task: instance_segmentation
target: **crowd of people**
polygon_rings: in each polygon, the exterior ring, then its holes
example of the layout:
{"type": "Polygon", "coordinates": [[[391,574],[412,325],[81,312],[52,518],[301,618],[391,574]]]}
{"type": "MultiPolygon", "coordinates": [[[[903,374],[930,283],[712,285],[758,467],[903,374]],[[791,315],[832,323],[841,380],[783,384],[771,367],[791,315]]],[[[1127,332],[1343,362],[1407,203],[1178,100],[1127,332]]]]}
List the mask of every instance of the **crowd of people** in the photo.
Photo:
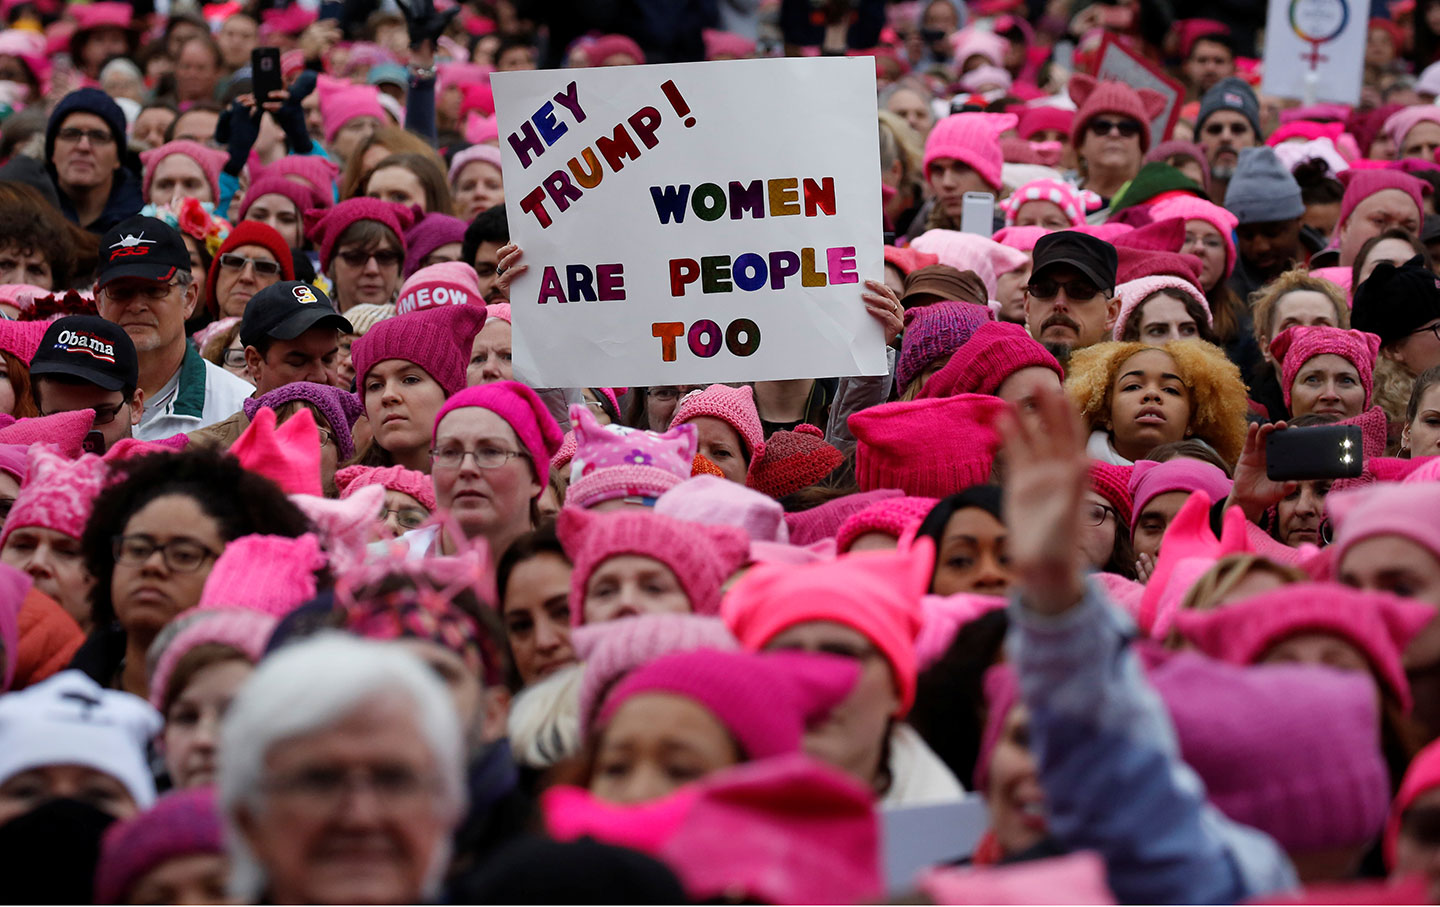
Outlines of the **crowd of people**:
{"type": "Polygon", "coordinates": [[[1354,106],[1266,96],[1257,44],[1265,4],[1221,0],[1193,19],[1156,0],[700,0],[563,4],[530,0],[2,2],[0,40],[0,847],[9,901],[33,903],[1047,903],[1440,903],[1440,208],[1440,1],[1375,3],[1354,106]],[[885,265],[854,291],[887,343],[887,373],[728,384],[549,388],[516,380],[511,343],[528,325],[515,281],[533,265],[509,233],[492,72],[826,54],[874,59],[885,265]],[[912,878],[888,875],[902,815],[938,807],[923,847],[943,856],[912,878]],[[1178,97],[1095,76],[1101,49],[1116,43],[1173,77],[1178,97]],[[973,192],[995,198],[993,231],[964,222],[973,192]]]}

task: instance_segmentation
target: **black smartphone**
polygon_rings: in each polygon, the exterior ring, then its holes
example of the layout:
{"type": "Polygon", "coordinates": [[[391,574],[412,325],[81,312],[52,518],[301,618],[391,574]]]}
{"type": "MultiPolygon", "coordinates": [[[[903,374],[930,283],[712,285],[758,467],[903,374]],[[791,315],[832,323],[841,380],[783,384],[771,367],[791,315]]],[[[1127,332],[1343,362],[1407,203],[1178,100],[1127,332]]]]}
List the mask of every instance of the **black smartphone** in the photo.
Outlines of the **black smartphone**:
{"type": "Polygon", "coordinates": [[[1271,433],[1266,443],[1267,477],[1275,481],[1300,481],[1360,477],[1364,466],[1362,430],[1357,426],[1321,425],[1298,428],[1289,428],[1271,433]]]}
{"type": "Polygon", "coordinates": [[[86,435],[82,441],[82,448],[84,452],[98,455],[102,455],[106,452],[107,446],[105,438],[101,431],[92,429],[86,435]]]}
{"type": "Polygon", "coordinates": [[[257,47],[252,51],[251,60],[253,92],[258,105],[270,100],[270,94],[284,89],[280,61],[280,50],[274,47],[257,47]]]}

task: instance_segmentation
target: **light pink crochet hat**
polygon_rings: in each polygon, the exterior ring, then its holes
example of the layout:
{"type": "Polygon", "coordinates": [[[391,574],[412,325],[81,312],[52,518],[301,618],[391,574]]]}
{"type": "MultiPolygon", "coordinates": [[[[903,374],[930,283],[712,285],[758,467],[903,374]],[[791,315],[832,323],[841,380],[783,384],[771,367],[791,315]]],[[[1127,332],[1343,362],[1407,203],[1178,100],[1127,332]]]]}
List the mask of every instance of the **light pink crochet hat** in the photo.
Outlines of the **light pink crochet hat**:
{"type": "Polygon", "coordinates": [[[1198,304],[1205,313],[1207,325],[1213,323],[1209,304],[1205,297],[1195,285],[1180,277],[1172,275],[1157,275],[1141,278],[1120,284],[1115,289],[1115,295],[1121,299],[1121,307],[1112,334],[1113,340],[1120,340],[1126,324],[1132,313],[1152,295],[1162,290],[1173,290],[1181,293],[1198,304]]]}
{"type": "Polygon", "coordinates": [[[36,444],[28,450],[26,478],[17,495],[0,536],[0,548],[13,530],[24,527],[39,527],[56,531],[76,539],[80,538],[93,507],[94,500],[104,486],[108,471],[106,464],[97,456],[88,453],[75,460],[68,460],[44,445],[36,444]]]}
{"type": "Polygon", "coordinates": [[[451,161],[448,174],[448,180],[452,185],[463,169],[471,163],[480,162],[490,164],[498,170],[501,170],[501,154],[498,146],[486,144],[474,144],[469,147],[457,152],[451,161]]]}
{"type": "Polygon", "coordinates": [[[699,416],[710,416],[725,422],[734,429],[748,448],[749,463],[753,465],[763,457],[765,446],[763,429],[754,400],[753,389],[748,385],[736,388],[721,384],[713,384],[702,391],[690,394],[680,401],[672,418],[671,427],[683,424],[699,416]]]}
{"type": "Polygon", "coordinates": [[[932,497],[916,496],[906,496],[883,500],[849,517],[841,524],[836,537],[837,553],[843,554],[849,551],[852,544],[863,535],[873,532],[879,532],[894,537],[898,542],[913,538],[915,532],[940,499],[932,497]]]}
{"type": "Polygon", "coordinates": [[[998,277],[1030,263],[1030,255],[986,237],[954,230],[932,229],[926,231],[912,241],[910,248],[939,256],[940,263],[963,271],[970,270],[976,273],[985,285],[990,298],[996,297],[998,277]]]}
{"type": "Polygon", "coordinates": [[[295,539],[270,535],[246,535],[229,542],[215,563],[204,585],[198,608],[243,608],[280,618],[315,596],[317,587],[314,573],[325,565],[326,561],[315,534],[307,533],[295,539]]]}
{"type": "Polygon", "coordinates": [[[1373,388],[1373,372],[1382,339],[1375,334],[1320,325],[1291,327],[1277,335],[1271,343],[1270,352],[1275,361],[1282,363],[1281,389],[1287,408],[1291,403],[1292,389],[1297,375],[1306,362],[1320,355],[1333,354],[1344,358],[1355,367],[1365,392],[1365,408],[1370,405],[1373,388]]]}
{"type": "Polygon", "coordinates": [[[1099,196],[1087,190],[1079,190],[1067,183],[1054,179],[1038,179],[1024,184],[1018,188],[1006,199],[998,205],[1006,216],[1006,226],[1013,226],[1020,209],[1026,203],[1034,201],[1048,201],[1059,207],[1070,220],[1070,227],[1084,226],[1089,211],[1099,207],[1101,200],[1099,196]]]}
{"type": "Polygon", "coordinates": [[[341,498],[349,498],[362,488],[372,485],[377,485],[409,495],[433,513],[437,507],[433,484],[429,476],[399,465],[388,467],[370,467],[357,465],[346,467],[336,472],[335,481],[341,498]]]}
{"type": "Polygon", "coordinates": [[[1341,565],[1350,548],[1357,543],[1370,538],[1391,535],[1412,541],[1440,560],[1440,523],[1434,516],[1440,512],[1440,482],[1421,481],[1413,482],[1408,480],[1400,483],[1381,483],[1354,490],[1330,494],[1326,498],[1326,510],[1335,528],[1334,541],[1327,550],[1334,564],[1341,565]]]}
{"type": "Polygon", "coordinates": [[[566,506],[585,508],[621,497],[658,498],[690,477],[698,442],[694,425],[678,425],[661,434],[614,424],[601,426],[586,406],[575,404],[569,410],[575,446],[569,461],[570,484],[566,494],[566,506]]]}
{"type": "Polygon", "coordinates": [[[743,530],[751,541],[789,543],[789,534],[782,505],[774,499],[754,490],[715,476],[701,475],[683,481],[661,495],[655,506],[655,512],[679,520],[713,526],[729,526],[743,530]]]}
{"type": "Polygon", "coordinates": [[[278,621],[278,616],[244,608],[230,608],[196,609],[191,612],[196,618],[184,627],[164,649],[150,679],[150,702],[157,709],[162,709],[170,677],[181,658],[197,646],[205,644],[219,644],[231,647],[242,653],[252,664],[259,661],[278,621]]]}
{"type": "Polygon", "coordinates": [[[142,191],[144,199],[149,202],[153,177],[161,162],[172,155],[179,154],[192,160],[198,165],[204,174],[211,190],[211,202],[218,202],[220,197],[219,174],[228,157],[226,152],[186,140],[176,140],[164,144],[154,149],[141,152],[140,158],[144,166],[142,191]]]}

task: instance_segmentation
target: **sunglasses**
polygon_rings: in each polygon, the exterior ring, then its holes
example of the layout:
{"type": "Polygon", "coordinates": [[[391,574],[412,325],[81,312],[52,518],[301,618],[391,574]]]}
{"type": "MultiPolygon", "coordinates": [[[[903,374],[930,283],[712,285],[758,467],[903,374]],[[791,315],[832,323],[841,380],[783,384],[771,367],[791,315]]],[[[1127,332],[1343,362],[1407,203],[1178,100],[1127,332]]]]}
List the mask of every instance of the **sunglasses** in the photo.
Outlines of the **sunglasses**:
{"type": "Polygon", "coordinates": [[[1027,287],[1028,294],[1036,299],[1047,300],[1055,298],[1062,289],[1068,300],[1078,302],[1092,299],[1099,294],[1100,290],[1092,284],[1083,279],[1061,282],[1053,279],[1044,278],[1031,282],[1027,287]]]}
{"type": "Polygon", "coordinates": [[[249,258],[233,253],[225,253],[219,256],[219,262],[222,268],[237,270],[242,270],[248,265],[253,266],[255,273],[261,276],[278,276],[281,272],[281,266],[273,260],[249,258]]]}
{"type": "Polygon", "coordinates": [[[398,267],[404,258],[400,252],[393,250],[383,250],[372,252],[350,250],[338,252],[337,256],[349,266],[355,268],[363,267],[373,258],[380,268],[398,267]]]}
{"type": "Polygon", "coordinates": [[[1116,121],[1102,118],[1098,118],[1090,121],[1089,128],[1092,133],[1099,136],[1105,136],[1118,133],[1121,137],[1130,138],[1138,136],[1143,128],[1139,122],[1129,119],[1116,121]]]}
{"type": "Polygon", "coordinates": [[[1214,136],[1224,135],[1227,130],[1232,136],[1241,136],[1250,133],[1250,126],[1246,123],[1233,122],[1228,124],[1220,123],[1213,123],[1207,124],[1204,130],[1207,135],[1214,136]]]}

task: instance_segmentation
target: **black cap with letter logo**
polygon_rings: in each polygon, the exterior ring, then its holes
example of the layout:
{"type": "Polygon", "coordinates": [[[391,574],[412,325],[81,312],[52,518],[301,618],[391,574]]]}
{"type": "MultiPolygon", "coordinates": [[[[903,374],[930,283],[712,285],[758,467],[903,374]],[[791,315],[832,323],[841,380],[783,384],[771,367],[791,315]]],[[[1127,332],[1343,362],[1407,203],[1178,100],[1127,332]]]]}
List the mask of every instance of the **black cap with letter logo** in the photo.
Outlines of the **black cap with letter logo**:
{"type": "Polygon", "coordinates": [[[138,215],[126,219],[106,233],[100,241],[97,289],[116,279],[129,277],[159,282],[173,281],[177,271],[191,271],[190,254],[181,234],[159,219],[138,215]]]}
{"type": "Polygon", "coordinates": [[[321,291],[302,281],[283,281],[258,291],[247,303],[242,317],[239,335],[243,346],[256,346],[266,337],[282,340],[290,340],[315,327],[325,325],[347,333],[353,333],[354,329],[350,322],[337,311],[329,298],[321,291]]]}
{"type": "Polygon", "coordinates": [[[138,384],[138,358],[133,342],[124,329],[114,323],[95,316],[77,315],[60,318],[50,324],[31,363],[30,371],[31,377],[58,376],[82,379],[110,391],[123,390],[128,396],[138,384]]]}

